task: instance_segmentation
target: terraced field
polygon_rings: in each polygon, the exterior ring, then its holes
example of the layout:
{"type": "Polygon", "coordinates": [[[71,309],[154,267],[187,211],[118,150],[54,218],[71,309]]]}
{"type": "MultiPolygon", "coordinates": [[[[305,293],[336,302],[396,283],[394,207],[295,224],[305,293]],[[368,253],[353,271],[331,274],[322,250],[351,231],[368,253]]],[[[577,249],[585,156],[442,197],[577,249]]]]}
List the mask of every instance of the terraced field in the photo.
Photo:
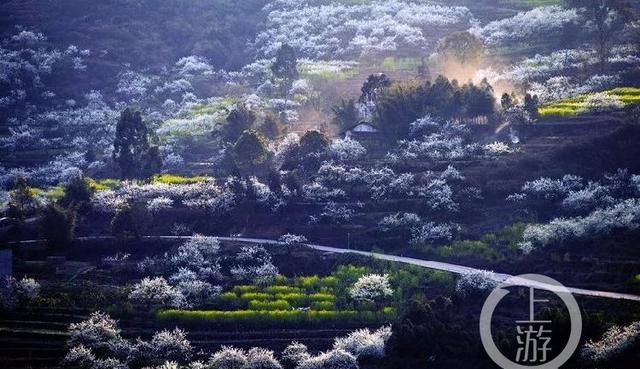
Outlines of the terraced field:
{"type": "MultiPolygon", "coordinates": [[[[559,101],[544,105],[539,108],[539,115],[544,118],[555,117],[573,117],[585,113],[589,113],[591,108],[589,105],[590,98],[595,94],[583,94],[572,98],[564,99],[559,101]]],[[[617,98],[617,101],[624,105],[634,105],[640,103],[640,88],[634,87],[621,87],[602,92],[603,94],[617,98]]],[[[598,107],[594,105],[593,109],[597,109],[598,107]]]]}

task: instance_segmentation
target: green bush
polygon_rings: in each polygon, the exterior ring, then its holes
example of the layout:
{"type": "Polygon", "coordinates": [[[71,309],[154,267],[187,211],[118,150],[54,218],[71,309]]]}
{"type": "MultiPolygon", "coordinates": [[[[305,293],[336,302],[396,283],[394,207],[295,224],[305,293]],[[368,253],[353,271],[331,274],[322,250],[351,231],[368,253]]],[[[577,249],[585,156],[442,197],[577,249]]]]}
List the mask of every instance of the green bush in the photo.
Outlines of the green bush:
{"type": "Polygon", "coordinates": [[[258,311],[271,311],[288,310],[292,310],[290,305],[286,300],[266,301],[253,300],[248,302],[248,309],[258,311]]]}
{"type": "Polygon", "coordinates": [[[307,302],[309,298],[305,295],[301,293],[280,293],[275,295],[276,300],[284,300],[288,302],[290,304],[297,307],[301,306],[307,302]]]}
{"type": "Polygon", "coordinates": [[[334,276],[329,276],[322,278],[320,281],[320,285],[323,287],[330,289],[334,289],[338,287],[338,282],[339,284],[338,278],[334,276]]]}
{"type": "Polygon", "coordinates": [[[326,311],[335,310],[335,306],[336,307],[334,302],[326,301],[318,301],[320,302],[315,302],[311,305],[311,309],[314,310],[326,311]]]}
{"type": "Polygon", "coordinates": [[[325,293],[315,293],[309,295],[309,299],[313,302],[335,302],[336,300],[336,296],[331,294],[325,293]]]}
{"type": "Polygon", "coordinates": [[[248,301],[254,300],[263,301],[273,300],[274,296],[270,294],[266,293],[256,292],[250,292],[246,293],[244,293],[239,297],[243,300],[248,301]]]}
{"type": "Polygon", "coordinates": [[[266,293],[277,295],[275,294],[289,294],[300,293],[302,292],[300,288],[290,286],[282,285],[278,285],[276,286],[268,286],[262,290],[266,293]]]}
{"type": "Polygon", "coordinates": [[[237,294],[242,294],[252,292],[258,292],[259,288],[257,286],[253,285],[237,285],[233,287],[232,291],[237,294]]]}
{"type": "Polygon", "coordinates": [[[320,279],[321,278],[316,275],[312,275],[314,276],[305,276],[297,277],[295,280],[295,285],[305,290],[312,290],[318,288],[320,285],[320,279]]]}
{"type": "Polygon", "coordinates": [[[217,297],[220,302],[221,302],[234,305],[239,303],[240,302],[240,298],[233,292],[226,292],[217,297]]]}

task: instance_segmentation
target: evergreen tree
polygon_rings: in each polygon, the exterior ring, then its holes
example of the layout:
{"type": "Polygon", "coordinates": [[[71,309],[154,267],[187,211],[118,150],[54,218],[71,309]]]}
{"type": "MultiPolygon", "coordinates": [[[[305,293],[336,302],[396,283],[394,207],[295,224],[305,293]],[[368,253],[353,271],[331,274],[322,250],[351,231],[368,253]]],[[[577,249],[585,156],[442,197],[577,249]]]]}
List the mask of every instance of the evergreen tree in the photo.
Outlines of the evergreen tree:
{"type": "Polygon", "coordinates": [[[538,99],[537,95],[532,96],[528,92],[525,96],[524,101],[524,108],[526,112],[528,112],[531,117],[535,119],[538,117],[538,99]]]}
{"type": "Polygon", "coordinates": [[[235,163],[239,169],[252,171],[267,161],[269,153],[267,149],[267,145],[263,136],[258,132],[254,130],[246,130],[232,147],[231,155],[235,163]]]}
{"type": "Polygon", "coordinates": [[[119,167],[123,178],[138,178],[141,174],[144,158],[149,148],[146,125],[143,123],[141,113],[130,108],[126,108],[122,113],[116,127],[116,136],[114,142],[113,160],[119,167]]]}
{"type": "Polygon", "coordinates": [[[437,51],[440,57],[444,59],[445,63],[448,59],[452,59],[460,63],[467,65],[475,65],[479,64],[484,53],[484,46],[481,40],[477,37],[470,33],[465,31],[466,32],[456,32],[451,34],[440,40],[437,47],[437,51]]]}
{"type": "Polygon", "coordinates": [[[320,132],[315,130],[309,130],[301,137],[298,151],[299,161],[305,169],[312,170],[320,164],[321,160],[326,152],[329,142],[328,138],[320,132]]]}
{"type": "Polygon", "coordinates": [[[149,133],[142,119],[141,113],[130,108],[126,108],[122,113],[116,127],[116,135],[114,143],[113,159],[120,169],[122,177],[127,179],[142,178],[148,178],[159,172],[162,166],[162,162],[159,151],[158,146],[150,146],[149,141],[149,133]]]}
{"type": "Polygon", "coordinates": [[[161,171],[162,167],[162,159],[159,150],[158,146],[151,146],[145,154],[143,159],[142,174],[143,178],[150,178],[161,171]]]}
{"type": "Polygon", "coordinates": [[[254,124],[256,120],[256,116],[254,112],[249,109],[243,104],[240,104],[229,113],[226,119],[225,134],[225,140],[228,142],[236,142],[243,133],[246,130],[250,129],[254,124]]]}
{"type": "Polygon", "coordinates": [[[60,204],[63,206],[68,207],[73,204],[77,205],[80,209],[86,206],[89,202],[93,191],[92,190],[87,179],[81,176],[76,176],[70,180],[68,184],[64,187],[64,195],[60,201],[60,204]]]}
{"type": "Polygon", "coordinates": [[[349,100],[341,99],[340,104],[332,106],[332,111],[334,115],[333,123],[337,125],[342,129],[348,129],[352,125],[357,123],[359,118],[358,110],[355,105],[355,101],[352,99],[349,100]]]}
{"type": "Polygon", "coordinates": [[[512,107],[513,105],[513,101],[510,95],[506,93],[503,93],[502,97],[501,95],[501,106],[503,110],[506,110],[512,107]]]}
{"type": "Polygon", "coordinates": [[[391,86],[391,80],[383,73],[379,73],[370,75],[363,85],[361,89],[361,95],[359,99],[359,103],[368,104],[370,103],[375,104],[377,101],[378,97],[382,90],[390,86],[391,86]]]}
{"type": "Polygon", "coordinates": [[[132,205],[129,205],[117,211],[111,223],[113,235],[120,238],[125,238],[132,237],[139,238],[143,236],[145,231],[151,222],[151,216],[144,202],[137,202],[132,205]]]}
{"type": "Polygon", "coordinates": [[[285,109],[287,108],[289,95],[290,90],[293,82],[300,76],[297,67],[297,56],[295,50],[290,46],[284,43],[277,52],[276,59],[272,65],[271,70],[274,76],[282,81],[281,86],[285,100],[285,109]]]}
{"type": "Polygon", "coordinates": [[[44,207],[41,211],[39,222],[39,228],[41,236],[46,239],[51,247],[58,248],[62,248],[69,245],[73,240],[77,214],[74,207],[67,209],[53,203],[50,203],[44,207]]]}
{"type": "Polygon", "coordinates": [[[18,176],[15,181],[14,187],[10,195],[8,215],[9,217],[20,221],[24,220],[27,216],[32,215],[35,210],[35,204],[33,196],[27,184],[26,178],[22,176],[18,176]]]}

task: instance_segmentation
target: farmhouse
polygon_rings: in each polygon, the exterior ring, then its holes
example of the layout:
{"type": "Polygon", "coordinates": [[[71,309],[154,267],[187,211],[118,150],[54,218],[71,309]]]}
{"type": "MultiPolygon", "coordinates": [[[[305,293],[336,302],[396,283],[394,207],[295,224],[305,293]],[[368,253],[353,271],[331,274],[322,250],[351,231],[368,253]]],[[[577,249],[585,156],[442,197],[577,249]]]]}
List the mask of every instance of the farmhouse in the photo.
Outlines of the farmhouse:
{"type": "Polygon", "coordinates": [[[342,134],[344,138],[350,138],[360,140],[364,140],[379,139],[381,135],[380,130],[376,127],[370,123],[362,121],[358,123],[350,128],[346,129],[342,134]]]}

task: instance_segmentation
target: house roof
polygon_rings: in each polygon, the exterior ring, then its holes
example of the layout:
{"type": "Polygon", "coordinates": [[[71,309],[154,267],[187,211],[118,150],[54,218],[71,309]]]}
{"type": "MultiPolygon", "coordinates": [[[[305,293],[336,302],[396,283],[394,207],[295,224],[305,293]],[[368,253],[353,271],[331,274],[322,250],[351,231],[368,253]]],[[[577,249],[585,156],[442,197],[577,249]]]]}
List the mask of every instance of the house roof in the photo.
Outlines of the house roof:
{"type": "Polygon", "coordinates": [[[368,122],[362,121],[346,129],[342,132],[343,134],[348,132],[359,133],[379,133],[379,129],[374,125],[368,122]]]}

